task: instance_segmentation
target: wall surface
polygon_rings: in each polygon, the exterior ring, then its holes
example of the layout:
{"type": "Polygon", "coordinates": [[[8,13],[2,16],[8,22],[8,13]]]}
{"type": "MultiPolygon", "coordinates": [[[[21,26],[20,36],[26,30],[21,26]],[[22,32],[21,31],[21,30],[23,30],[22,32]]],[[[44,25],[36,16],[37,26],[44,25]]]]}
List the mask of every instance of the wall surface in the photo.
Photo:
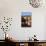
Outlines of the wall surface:
{"type": "MultiPolygon", "coordinates": [[[[12,22],[13,20],[12,25],[10,29],[11,30],[7,32],[11,35],[13,36],[10,36],[17,40],[28,40],[30,38],[28,37],[32,37],[35,33],[36,34],[38,39],[40,40],[44,40],[45,38],[45,33],[44,35],[45,31],[44,28],[45,30],[44,26],[45,28],[45,18],[46,12],[45,14],[46,10],[45,8],[32,8],[30,5],[28,0],[0,0],[0,19],[3,19],[1,18],[5,16],[8,17],[12,17],[13,18],[12,22]],[[21,12],[23,11],[28,11],[32,12],[32,27],[28,28],[22,28],[21,25],[21,12]]],[[[3,35],[5,34],[3,32],[0,28],[0,39],[4,39],[3,35]],[[2,35],[2,33],[3,33],[3,34],[2,35]]]]}

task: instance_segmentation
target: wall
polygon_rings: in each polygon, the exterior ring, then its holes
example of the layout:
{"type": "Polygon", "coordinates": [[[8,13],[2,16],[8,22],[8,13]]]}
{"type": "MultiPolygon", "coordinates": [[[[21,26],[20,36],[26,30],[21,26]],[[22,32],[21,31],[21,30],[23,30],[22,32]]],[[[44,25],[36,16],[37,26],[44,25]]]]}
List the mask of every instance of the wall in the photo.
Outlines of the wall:
{"type": "MultiPolygon", "coordinates": [[[[44,8],[36,8],[36,9],[31,7],[28,0],[0,0],[0,18],[4,16],[8,17],[12,17],[13,18],[12,22],[13,20],[12,25],[10,31],[7,32],[11,35],[12,35],[11,38],[13,35],[14,39],[16,38],[18,40],[26,40],[30,38],[28,37],[32,37],[35,33],[36,34],[38,39],[40,40],[44,40],[45,39],[44,34],[45,33],[44,30],[44,23],[45,25],[44,17],[45,19],[44,15],[46,15],[45,11],[46,13],[46,9],[44,8]],[[22,28],[21,25],[21,12],[23,11],[28,11],[32,12],[32,27],[28,28],[22,28]]],[[[5,34],[1,31],[0,30],[0,35],[2,35],[2,33],[5,34]]],[[[0,36],[0,39],[4,39],[4,37],[0,36]]]]}
{"type": "Polygon", "coordinates": [[[45,25],[44,31],[45,29],[44,33],[44,37],[46,40],[46,15],[44,21],[45,19],[45,22],[44,27],[45,25]]]}

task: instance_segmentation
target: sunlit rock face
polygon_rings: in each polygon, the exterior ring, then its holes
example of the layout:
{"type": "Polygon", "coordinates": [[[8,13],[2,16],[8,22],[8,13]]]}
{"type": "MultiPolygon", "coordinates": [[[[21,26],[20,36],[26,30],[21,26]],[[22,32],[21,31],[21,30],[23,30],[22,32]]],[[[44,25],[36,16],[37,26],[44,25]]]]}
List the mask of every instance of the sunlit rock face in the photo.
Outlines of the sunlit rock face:
{"type": "Polygon", "coordinates": [[[43,2],[42,0],[29,0],[31,6],[35,8],[37,8],[41,6],[43,2]]]}

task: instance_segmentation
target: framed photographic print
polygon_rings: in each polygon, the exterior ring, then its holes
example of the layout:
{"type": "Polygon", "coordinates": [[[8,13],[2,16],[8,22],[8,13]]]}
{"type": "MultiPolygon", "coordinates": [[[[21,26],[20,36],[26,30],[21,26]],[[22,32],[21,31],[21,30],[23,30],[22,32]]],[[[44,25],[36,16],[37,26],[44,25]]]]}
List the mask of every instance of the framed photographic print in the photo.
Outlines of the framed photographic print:
{"type": "Polygon", "coordinates": [[[21,27],[31,27],[32,25],[32,13],[30,12],[22,12],[21,15],[21,27]]]}

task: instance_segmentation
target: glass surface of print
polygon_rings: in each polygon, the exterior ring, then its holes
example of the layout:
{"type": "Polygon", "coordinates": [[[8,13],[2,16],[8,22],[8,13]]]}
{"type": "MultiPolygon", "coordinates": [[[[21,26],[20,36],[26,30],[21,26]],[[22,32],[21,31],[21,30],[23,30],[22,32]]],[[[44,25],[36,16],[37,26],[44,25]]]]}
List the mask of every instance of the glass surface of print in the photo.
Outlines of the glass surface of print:
{"type": "Polygon", "coordinates": [[[31,22],[32,24],[32,13],[30,12],[22,12],[21,15],[21,27],[31,27],[32,26],[31,22]]]}

